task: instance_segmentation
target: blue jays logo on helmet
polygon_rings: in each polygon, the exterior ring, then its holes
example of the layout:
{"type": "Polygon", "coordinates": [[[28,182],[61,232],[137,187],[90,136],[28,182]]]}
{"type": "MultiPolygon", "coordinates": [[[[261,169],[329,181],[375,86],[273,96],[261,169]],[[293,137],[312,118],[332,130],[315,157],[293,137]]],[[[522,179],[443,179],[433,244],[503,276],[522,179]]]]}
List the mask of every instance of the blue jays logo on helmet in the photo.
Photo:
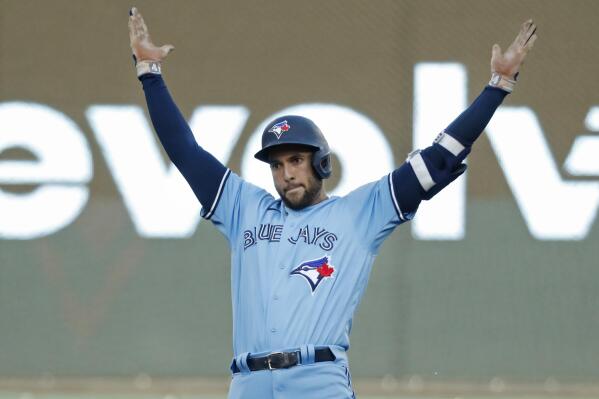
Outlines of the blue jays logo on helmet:
{"type": "Polygon", "coordinates": [[[307,261],[302,263],[289,274],[292,275],[298,275],[304,277],[309,284],[313,293],[322,281],[327,278],[332,278],[335,268],[330,265],[330,256],[325,256],[318,259],[307,261]]]}
{"type": "Polygon", "coordinates": [[[274,133],[276,136],[279,140],[283,133],[288,131],[291,127],[288,123],[286,119],[272,126],[268,131],[269,132],[274,133]]]}

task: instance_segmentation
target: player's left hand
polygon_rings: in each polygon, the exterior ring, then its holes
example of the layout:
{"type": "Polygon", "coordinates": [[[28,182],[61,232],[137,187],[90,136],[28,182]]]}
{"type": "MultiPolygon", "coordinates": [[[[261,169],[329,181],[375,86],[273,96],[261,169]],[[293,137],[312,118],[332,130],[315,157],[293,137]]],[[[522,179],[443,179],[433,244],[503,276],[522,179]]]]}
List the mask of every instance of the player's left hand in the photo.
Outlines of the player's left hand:
{"type": "Polygon", "coordinates": [[[537,28],[532,19],[530,19],[522,24],[520,31],[514,41],[503,54],[499,45],[494,43],[492,50],[491,69],[492,73],[497,73],[511,80],[516,80],[517,75],[522,64],[528,52],[532,49],[537,38],[536,32],[537,28]]]}
{"type": "Polygon", "coordinates": [[[134,56],[137,62],[146,61],[152,61],[161,62],[174,48],[174,46],[169,44],[159,47],[154,44],[151,39],[146,25],[142,16],[134,6],[129,13],[130,16],[128,25],[129,27],[130,45],[134,56]]]}

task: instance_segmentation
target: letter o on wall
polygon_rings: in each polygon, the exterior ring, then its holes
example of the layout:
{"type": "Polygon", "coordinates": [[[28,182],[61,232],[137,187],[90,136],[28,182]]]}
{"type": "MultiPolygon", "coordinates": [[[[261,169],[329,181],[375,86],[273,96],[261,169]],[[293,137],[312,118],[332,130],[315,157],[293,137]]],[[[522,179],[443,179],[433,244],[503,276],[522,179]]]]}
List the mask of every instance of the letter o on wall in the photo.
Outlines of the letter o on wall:
{"type": "Polygon", "coordinates": [[[270,168],[265,164],[257,160],[253,156],[261,147],[261,136],[264,129],[270,121],[280,116],[290,114],[302,115],[313,120],[324,134],[332,150],[339,160],[342,173],[339,183],[331,195],[344,195],[361,185],[378,179],[394,170],[394,160],[390,145],[381,129],[368,117],[350,108],[334,104],[308,103],[288,107],[266,118],[253,133],[249,140],[242,158],[241,169],[245,179],[270,191],[273,195],[278,196],[273,184],[270,168]]]}

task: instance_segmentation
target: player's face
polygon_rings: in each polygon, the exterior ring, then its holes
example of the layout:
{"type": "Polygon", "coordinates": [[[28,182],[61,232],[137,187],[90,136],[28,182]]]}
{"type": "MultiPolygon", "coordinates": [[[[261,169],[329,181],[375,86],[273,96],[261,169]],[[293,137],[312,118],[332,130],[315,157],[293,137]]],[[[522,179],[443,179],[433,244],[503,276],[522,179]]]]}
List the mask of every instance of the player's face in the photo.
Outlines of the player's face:
{"type": "Polygon", "coordinates": [[[280,146],[271,150],[269,154],[271,170],[275,187],[278,193],[286,206],[292,209],[298,210],[317,203],[327,198],[324,191],[323,182],[316,176],[311,164],[313,152],[302,146],[288,145],[290,146],[280,146]]]}

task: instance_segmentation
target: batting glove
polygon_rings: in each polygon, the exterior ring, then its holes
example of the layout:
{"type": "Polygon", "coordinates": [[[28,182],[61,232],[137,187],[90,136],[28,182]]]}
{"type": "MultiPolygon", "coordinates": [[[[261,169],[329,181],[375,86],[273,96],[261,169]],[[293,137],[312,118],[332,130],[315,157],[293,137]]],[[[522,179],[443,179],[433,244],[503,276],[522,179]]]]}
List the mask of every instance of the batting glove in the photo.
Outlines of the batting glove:
{"type": "Polygon", "coordinates": [[[172,50],[174,50],[174,46],[169,44],[159,47],[153,44],[146,25],[142,16],[134,6],[129,12],[129,29],[130,43],[138,77],[148,73],[161,74],[161,63],[172,50]]]}
{"type": "Polygon", "coordinates": [[[491,69],[492,76],[489,85],[500,88],[511,93],[514,89],[520,68],[523,64],[527,53],[532,49],[537,38],[537,27],[531,19],[522,24],[520,31],[514,41],[503,54],[499,45],[495,43],[492,48],[491,69]]]}

